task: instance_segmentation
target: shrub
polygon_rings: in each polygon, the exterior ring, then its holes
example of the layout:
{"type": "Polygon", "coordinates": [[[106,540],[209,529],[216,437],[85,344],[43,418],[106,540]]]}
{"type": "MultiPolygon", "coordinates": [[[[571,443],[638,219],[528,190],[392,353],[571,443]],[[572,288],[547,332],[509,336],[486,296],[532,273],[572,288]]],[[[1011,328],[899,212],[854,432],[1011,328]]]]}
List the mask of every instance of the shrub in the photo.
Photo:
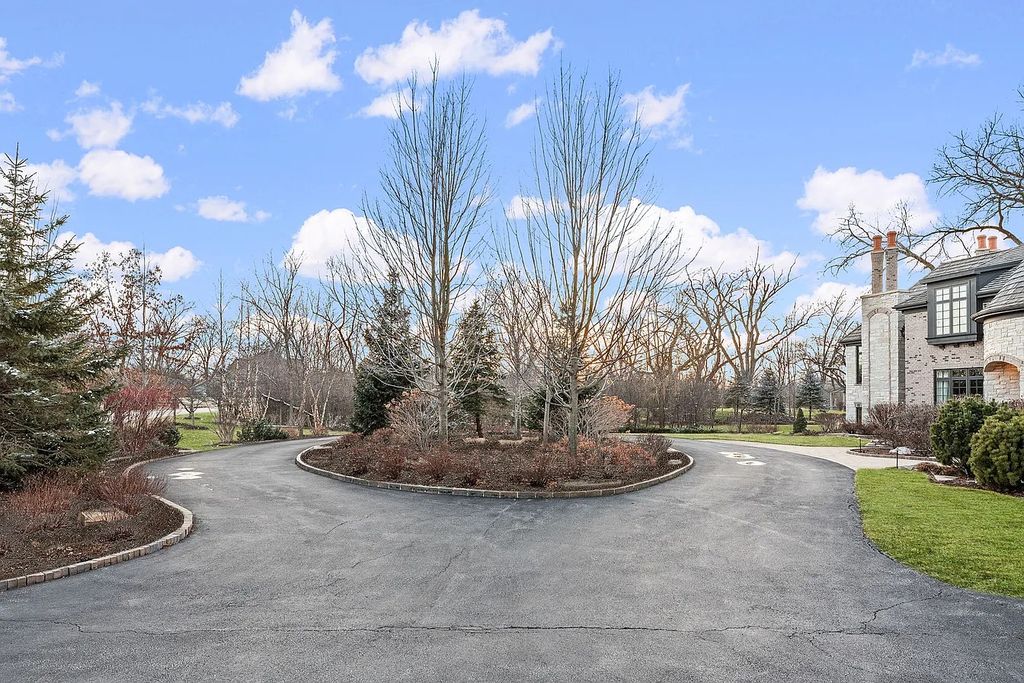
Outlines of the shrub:
{"type": "Polygon", "coordinates": [[[455,467],[457,471],[459,480],[458,482],[460,486],[469,487],[477,486],[483,479],[483,469],[478,459],[467,455],[458,460],[455,467]]]}
{"type": "Polygon", "coordinates": [[[971,441],[973,436],[982,426],[987,418],[995,413],[997,408],[994,402],[986,402],[976,396],[948,401],[941,406],[935,421],[930,430],[930,437],[935,456],[942,464],[955,467],[970,476],[969,460],[971,455],[971,441]]]}
{"type": "Polygon", "coordinates": [[[19,456],[18,449],[6,447],[4,443],[0,442],[0,491],[13,489],[17,487],[26,473],[26,469],[19,462],[19,456]]]}
{"type": "Polygon", "coordinates": [[[108,396],[104,402],[104,407],[109,411],[117,450],[122,455],[132,457],[144,454],[160,443],[159,438],[171,421],[171,411],[176,402],[174,392],[159,376],[128,373],[125,378],[127,384],[108,396]]]}
{"type": "Polygon", "coordinates": [[[245,421],[240,431],[239,440],[243,442],[255,442],[277,440],[283,440],[288,438],[287,433],[281,429],[273,425],[265,419],[245,421]]]}
{"type": "Polygon", "coordinates": [[[423,457],[421,462],[420,467],[425,474],[434,481],[439,482],[448,474],[453,470],[455,462],[453,457],[445,450],[430,453],[423,457]]]}
{"type": "Polygon", "coordinates": [[[421,452],[427,452],[438,438],[438,411],[434,401],[426,394],[418,390],[412,390],[402,395],[402,397],[388,404],[388,414],[394,435],[399,440],[421,452]]]}
{"type": "Polygon", "coordinates": [[[405,458],[404,454],[400,448],[391,445],[382,447],[377,450],[377,457],[373,460],[371,468],[377,475],[387,480],[396,480],[400,477],[405,465],[405,458]]]}
{"type": "Polygon", "coordinates": [[[641,446],[637,444],[622,442],[618,442],[608,445],[606,463],[606,476],[628,476],[651,470],[656,466],[656,460],[654,456],[641,446]]]}
{"type": "Polygon", "coordinates": [[[1024,415],[1007,408],[1003,408],[993,415],[989,416],[972,438],[969,467],[980,485],[999,491],[1015,491],[1024,488],[1024,415]]]}
{"type": "Polygon", "coordinates": [[[166,487],[166,482],[160,478],[152,478],[142,473],[140,469],[126,471],[123,475],[104,475],[97,478],[95,485],[97,495],[103,500],[115,507],[129,514],[135,514],[143,508],[149,495],[158,495],[163,492],[166,487]]]}
{"type": "Polygon", "coordinates": [[[954,476],[963,473],[959,468],[928,461],[924,461],[915,465],[913,469],[917,471],[924,472],[935,475],[954,476]]]}
{"type": "Polygon", "coordinates": [[[551,479],[553,460],[552,448],[540,448],[523,470],[523,477],[526,482],[534,486],[541,487],[545,486],[551,479]]]}
{"type": "Polygon", "coordinates": [[[162,444],[170,448],[175,448],[180,441],[181,437],[181,434],[177,427],[173,425],[169,425],[157,434],[157,440],[162,444]]]}
{"type": "Polygon", "coordinates": [[[821,427],[822,433],[833,433],[838,432],[844,429],[845,419],[844,415],[835,413],[823,412],[816,415],[816,421],[821,427]]]}
{"type": "Polygon", "coordinates": [[[636,442],[652,457],[659,468],[666,467],[670,458],[670,452],[671,442],[667,438],[657,435],[647,435],[636,442]]]}
{"type": "Polygon", "coordinates": [[[794,420],[793,427],[793,434],[801,434],[806,433],[808,424],[802,408],[798,408],[796,419],[794,420]]]}
{"type": "Polygon", "coordinates": [[[894,448],[904,447],[912,449],[916,454],[926,456],[931,453],[931,426],[935,419],[935,408],[929,405],[877,404],[870,409],[870,415],[873,422],[874,435],[885,444],[894,448]]]}
{"type": "Polygon", "coordinates": [[[35,531],[41,529],[51,529],[66,525],[69,520],[67,513],[80,492],[82,484],[80,479],[69,474],[45,473],[30,476],[24,479],[22,488],[9,496],[9,505],[18,522],[18,526],[25,531],[35,531]]]}

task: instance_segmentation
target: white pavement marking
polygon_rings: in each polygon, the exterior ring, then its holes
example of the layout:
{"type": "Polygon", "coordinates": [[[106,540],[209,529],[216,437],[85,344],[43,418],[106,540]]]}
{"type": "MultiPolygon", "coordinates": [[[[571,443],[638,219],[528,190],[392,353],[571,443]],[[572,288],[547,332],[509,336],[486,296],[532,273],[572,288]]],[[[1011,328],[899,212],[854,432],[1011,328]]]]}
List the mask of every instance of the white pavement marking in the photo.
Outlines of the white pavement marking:
{"type": "Polygon", "coordinates": [[[203,473],[198,471],[179,471],[169,475],[169,478],[177,480],[193,480],[200,479],[203,473]]]}
{"type": "Polygon", "coordinates": [[[761,461],[753,460],[743,460],[735,463],[739,465],[752,466],[762,466],[766,464],[761,461]]]}

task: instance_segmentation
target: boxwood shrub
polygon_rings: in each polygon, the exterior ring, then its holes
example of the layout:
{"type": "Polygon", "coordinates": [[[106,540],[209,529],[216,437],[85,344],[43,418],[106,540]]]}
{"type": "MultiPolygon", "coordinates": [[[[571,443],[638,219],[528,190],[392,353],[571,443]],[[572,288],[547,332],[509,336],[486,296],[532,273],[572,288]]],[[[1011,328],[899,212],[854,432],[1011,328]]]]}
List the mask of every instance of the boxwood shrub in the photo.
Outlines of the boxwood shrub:
{"type": "Polygon", "coordinates": [[[988,417],[996,413],[997,407],[994,402],[988,402],[976,397],[948,400],[939,409],[938,414],[930,429],[933,454],[940,463],[960,469],[967,475],[971,475],[970,459],[972,438],[981,428],[988,417]]]}
{"type": "Polygon", "coordinates": [[[981,427],[972,438],[969,466],[979,484],[987,488],[1002,491],[1015,491],[1024,488],[1024,414],[1003,407],[995,414],[987,418],[981,427]]]}

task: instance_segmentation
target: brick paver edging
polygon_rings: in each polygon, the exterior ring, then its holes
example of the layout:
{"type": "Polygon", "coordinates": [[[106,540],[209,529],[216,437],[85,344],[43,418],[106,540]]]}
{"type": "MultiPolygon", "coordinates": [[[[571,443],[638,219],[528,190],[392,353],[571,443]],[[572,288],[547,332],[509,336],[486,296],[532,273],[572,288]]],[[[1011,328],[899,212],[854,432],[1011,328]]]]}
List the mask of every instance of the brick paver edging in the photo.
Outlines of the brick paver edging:
{"type": "Polygon", "coordinates": [[[295,463],[301,469],[325,477],[366,487],[422,493],[458,496],[513,499],[556,499],[602,497],[632,492],[659,484],[679,476],[693,467],[694,459],[687,454],[674,450],[688,460],[686,464],[672,471],[650,479],[626,485],[611,488],[580,491],[526,491],[479,489],[421,485],[393,482],[377,481],[336,473],[313,466],[305,462],[302,456],[310,451],[325,448],[321,446],[315,446],[304,450],[296,456],[295,463]]]}
{"type": "MultiPolygon", "coordinates": [[[[193,513],[186,508],[160,496],[152,495],[156,500],[182,513],[183,520],[178,529],[158,539],[147,544],[101,557],[49,570],[7,579],[0,579],[0,592],[35,584],[55,580],[123,562],[153,553],[162,549],[176,544],[185,539],[193,531],[194,519],[193,513]]],[[[144,461],[134,464],[125,470],[125,472],[152,461],[144,461]]]]}

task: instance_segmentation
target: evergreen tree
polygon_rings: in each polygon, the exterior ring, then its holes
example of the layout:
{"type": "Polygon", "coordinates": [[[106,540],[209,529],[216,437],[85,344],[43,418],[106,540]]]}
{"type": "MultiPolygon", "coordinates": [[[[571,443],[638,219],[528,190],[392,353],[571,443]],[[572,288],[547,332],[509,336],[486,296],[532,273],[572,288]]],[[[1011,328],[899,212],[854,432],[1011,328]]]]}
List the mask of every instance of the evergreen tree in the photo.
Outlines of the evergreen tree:
{"type": "Polygon", "coordinates": [[[802,408],[798,408],[797,411],[796,417],[793,424],[793,433],[798,434],[806,433],[808,425],[808,423],[803,411],[802,408]]]}
{"type": "Polygon", "coordinates": [[[796,400],[797,406],[808,408],[808,414],[813,415],[814,408],[820,409],[824,407],[825,403],[825,397],[823,385],[817,373],[809,367],[802,376],[797,389],[796,396],[796,400]]]}
{"type": "Polygon", "coordinates": [[[88,468],[99,465],[112,451],[111,425],[101,403],[113,387],[109,376],[117,357],[94,346],[88,332],[89,312],[95,302],[74,274],[73,260],[77,245],[69,239],[60,241],[57,235],[69,217],[55,214],[44,220],[47,195],[37,191],[33,175],[27,172],[27,161],[16,153],[13,159],[6,154],[0,174],[0,487],[14,487],[26,472],[64,467],[88,468]]]}
{"type": "Polygon", "coordinates": [[[732,408],[734,412],[734,417],[737,421],[739,431],[742,431],[742,411],[750,406],[751,396],[751,384],[748,375],[738,374],[727,388],[724,396],[724,400],[727,406],[732,408]]]}
{"type": "Polygon", "coordinates": [[[459,402],[459,408],[473,418],[477,435],[483,437],[482,417],[488,405],[505,401],[505,393],[501,383],[503,378],[500,369],[500,357],[495,332],[481,303],[478,299],[469,308],[460,320],[457,327],[452,349],[453,367],[453,388],[459,402]]]}
{"type": "Polygon", "coordinates": [[[393,270],[389,273],[387,286],[382,289],[380,301],[373,307],[370,323],[364,335],[369,354],[357,367],[354,390],[354,408],[351,426],[354,431],[365,435],[388,425],[387,406],[413,385],[414,352],[409,323],[410,312],[404,303],[404,291],[401,286],[398,273],[393,270]]]}
{"type": "Polygon", "coordinates": [[[767,368],[761,375],[753,390],[751,400],[752,404],[759,412],[769,415],[778,414],[783,402],[782,389],[777,377],[773,370],[767,368]]]}

